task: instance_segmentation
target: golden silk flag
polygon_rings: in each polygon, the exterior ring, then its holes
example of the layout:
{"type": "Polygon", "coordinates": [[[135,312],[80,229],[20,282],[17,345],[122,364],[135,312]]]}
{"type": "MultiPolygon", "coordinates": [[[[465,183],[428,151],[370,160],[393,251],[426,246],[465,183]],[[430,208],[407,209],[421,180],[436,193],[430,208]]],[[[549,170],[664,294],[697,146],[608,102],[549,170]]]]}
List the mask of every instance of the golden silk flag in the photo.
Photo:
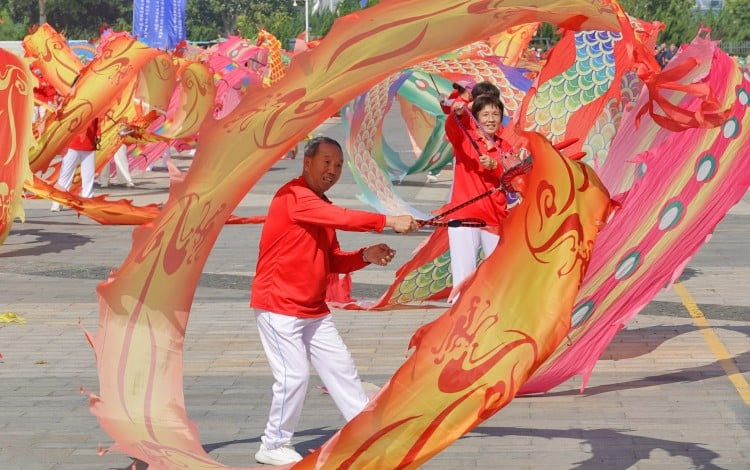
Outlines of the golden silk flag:
{"type": "Polygon", "coordinates": [[[15,218],[25,218],[21,200],[24,181],[31,178],[27,157],[29,146],[33,139],[31,125],[33,110],[33,91],[34,81],[31,76],[28,67],[20,58],[8,51],[0,48],[0,245],[4,242],[15,218]]]}
{"type": "Polygon", "coordinates": [[[213,77],[209,68],[204,64],[196,62],[188,64],[180,70],[180,85],[176,89],[168,110],[166,121],[153,131],[154,136],[164,140],[170,140],[189,137],[197,133],[204,120],[213,110],[215,94],[216,90],[213,83],[213,77]]]}
{"type": "Polygon", "coordinates": [[[536,22],[516,26],[494,36],[489,39],[489,43],[495,55],[499,57],[505,65],[516,66],[523,54],[527,49],[531,39],[533,38],[537,31],[540,23],[536,22]]]}
{"type": "Polygon", "coordinates": [[[32,172],[44,171],[55,156],[61,154],[72,137],[85,129],[93,119],[100,116],[109,109],[111,102],[127,87],[132,84],[139,70],[161,52],[152,49],[128,36],[118,36],[102,45],[102,53],[83,69],[79,79],[69,95],[58,110],[45,116],[45,128],[36,146],[32,147],[29,159],[32,172]]]}
{"type": "Polygon", "coordinates": [[[177,75],[180,67],[170,54],[166,53],[162,53],[146,64],[138,73],[134,101],[140,105],[141,109],[144,114],[153,109],[162,115],[166,115],[170,100],[177,84],[177,75]]]}
{"type": "Polygon", "coordinates": [[[77,55],[73,52],[65,39],[47,23],[43,23],[31,34],[25,37],[22,44],[27,56],[35,58],[32,67],[38,68],[49,82],[62,96],[69,93],[75,79],[81,72],[83,65],[77,55]]]}

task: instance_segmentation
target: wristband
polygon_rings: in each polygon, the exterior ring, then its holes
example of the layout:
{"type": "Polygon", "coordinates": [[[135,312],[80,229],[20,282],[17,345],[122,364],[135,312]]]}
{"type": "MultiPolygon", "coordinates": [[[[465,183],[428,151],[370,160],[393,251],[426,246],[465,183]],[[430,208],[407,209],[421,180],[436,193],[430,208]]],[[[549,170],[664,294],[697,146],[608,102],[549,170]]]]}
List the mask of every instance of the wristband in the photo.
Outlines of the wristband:
{"type": "Polygon", "coordinates": [[[371,262],[367,260],[366,255],[365,257],[365,252],[366,248],[363,248],[361,251],[361,256],[363,261],[367,264],[371,264],[371,262]]]}

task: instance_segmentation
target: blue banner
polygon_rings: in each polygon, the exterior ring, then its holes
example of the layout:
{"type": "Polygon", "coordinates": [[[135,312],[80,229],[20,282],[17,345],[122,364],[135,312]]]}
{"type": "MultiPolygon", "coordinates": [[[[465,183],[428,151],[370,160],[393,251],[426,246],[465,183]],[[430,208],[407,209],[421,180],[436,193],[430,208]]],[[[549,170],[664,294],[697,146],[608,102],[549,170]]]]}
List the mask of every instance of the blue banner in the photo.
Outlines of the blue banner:
{"type": "Polygon", "coordinates": [[[172,49],[186,38],[185,21],[186,0],[135,0],[133,6],[133,34],[137,36],[140,41],[154,48],[165,49],[172,49]]]}

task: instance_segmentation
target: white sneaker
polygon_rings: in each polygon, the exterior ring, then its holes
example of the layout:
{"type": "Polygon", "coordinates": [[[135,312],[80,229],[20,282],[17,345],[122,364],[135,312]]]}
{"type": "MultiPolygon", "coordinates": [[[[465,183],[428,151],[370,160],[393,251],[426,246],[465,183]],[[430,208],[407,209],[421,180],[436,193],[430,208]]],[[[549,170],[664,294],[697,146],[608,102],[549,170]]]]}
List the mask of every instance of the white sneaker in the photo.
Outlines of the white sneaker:
{"type": "Polygon", "coordinates": [[[435,183],[438,181],[438,177],[435,175],[428,173],[426,179],[427,183],[435,183]]]}
{"type": "Polygon", "coordinates": [[[274,449],[268,449],[262,443],[259,450],[255,455],[255,460],[260,463],[272,465],[285,465],[298,462],[303,459],[301,455],[294,450],[290,444],[286,444],[274,449]]]}
{"type": "Polygon", "coordinates": [[[59,212],[61,209],[61,204],[57,202],[53,202],[50,208],[50,211],[53,212],[59,212]]]}
{"type": "Polygon", "coordinates": [[[129,182],[126,182],[125,186],[129,188],[131,188],[135,187],[135,184],[131,181],[127,181],[129,182]]]}

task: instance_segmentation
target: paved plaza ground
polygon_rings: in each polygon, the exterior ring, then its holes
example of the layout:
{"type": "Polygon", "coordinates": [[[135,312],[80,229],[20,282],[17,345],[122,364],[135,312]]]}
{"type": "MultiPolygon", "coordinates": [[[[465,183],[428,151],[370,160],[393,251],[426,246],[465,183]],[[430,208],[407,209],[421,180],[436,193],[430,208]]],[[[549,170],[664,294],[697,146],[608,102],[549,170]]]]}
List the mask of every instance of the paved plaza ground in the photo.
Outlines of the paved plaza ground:
{"type": "MultiPolygon", "coordinates": [[[[597,365],[584,393],[579,393],[580,378],[573,379],[544,395],[519,398],[424,465],[424,469],[750,469],[750,288],[750,194],[723,221],[712,238],[691,261],[677,286],[664,291],[616,337],[597,365]],[[707,325],[695,321],[685,306],[690,296],[707,319],[707,325]]],[[[25,325],[0,322],[0,469],[128,469],[134,460],[115,451],[99,457],[98,447],[112,444],[88,410],[88,399],[79,389],[98,390],[94,356],[80,327],[96,332],[98,319],[95,286],[123,261],[130,249],[132,227],[101,226],[70,211],[50,213],[48,201],[26,200],[27,222],[15,224],[0,252],[0,312],[15,312],[26,320],[25,325]]],[[[184,386],[188,415],[198,424],[202,441],[211,456],[227,466],[251,466],[267,416],[272,380],[247,303],[261,226],[225,226],[206,265],[194,301],[185,345],[184,386]]],[[[335,319],[364,380],[381,386],[403,362],[409,338],[418,326],[441,315],[441,308],[380,313],[335,311],[335,319]]],[[[395,271],[429,233],[408,234],[339,234],[343,247],[352,249],[383,240],[399,251],[392,267],[370,267],[354,275],[354,297],[377,298],[392,281],[395,271]]],[[[320,392],[318,378],[313,378],[294,447],[302,453],[321,445],[344,423],[331,399],[320,392]]],[[[238,216],[263,214],[277,186],[300,173],[301,159],[279,161],[235,210],[238,216]]],[[[402,197],[426,212],[440,206],[450,187],[450,172],[444,172],[436,184],[424,184],[424,175],[411,177],[397,187],[402,197]]],[[[138,203],[164,202],[169,182],[164,171],[135,173],[137,188],[110,187],[112,196],[132,198],[138,203]]],[[[355,196],[358,191],[347,169],[341,181],[328,195],[344,207],[367,209],[355,196]]],[[[332,118],[319,129],[337,138],[344,137],[339,122],[332,118]]],[[[397,137],[394,150],[407,152],[408,140],[397,137]]],[[[177,156],[174,160],[180,168],[189,168],[190,158],[177,156]]]]}

